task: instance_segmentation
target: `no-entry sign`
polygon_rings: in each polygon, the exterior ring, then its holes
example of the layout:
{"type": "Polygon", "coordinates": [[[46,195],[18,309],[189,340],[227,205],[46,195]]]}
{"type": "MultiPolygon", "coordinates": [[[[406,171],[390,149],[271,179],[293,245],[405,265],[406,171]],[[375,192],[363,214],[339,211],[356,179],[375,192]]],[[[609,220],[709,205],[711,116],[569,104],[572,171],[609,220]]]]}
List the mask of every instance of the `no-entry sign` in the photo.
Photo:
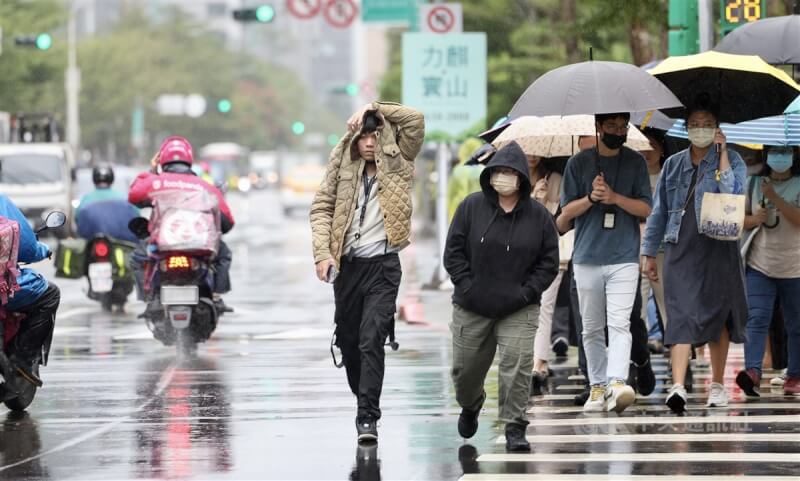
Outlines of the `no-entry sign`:
{"type": "Polygon", "coordinates": [[[324,12],[325,18],[331,26],[339,28],[345,28],[349,27],[358,15],[359,11],[358,7],[353,0],[329,0],[325,7],[324,12]]]}
{"type": "Polygon", "coordinates": [[[321,11],[323,0],[287,0],[287,8],[292,15],[300,19],[309,19],[314,17],[321,11]]]}
{"type": "Polygon", "coordinates": [[[448,3],[446,4],[426,4],[420,5],[420,31],[426,33],[435,33],[439,34],[454,33],[461,33],[463,30],[463,16],[462,5],[459,3],[448,3]]]}

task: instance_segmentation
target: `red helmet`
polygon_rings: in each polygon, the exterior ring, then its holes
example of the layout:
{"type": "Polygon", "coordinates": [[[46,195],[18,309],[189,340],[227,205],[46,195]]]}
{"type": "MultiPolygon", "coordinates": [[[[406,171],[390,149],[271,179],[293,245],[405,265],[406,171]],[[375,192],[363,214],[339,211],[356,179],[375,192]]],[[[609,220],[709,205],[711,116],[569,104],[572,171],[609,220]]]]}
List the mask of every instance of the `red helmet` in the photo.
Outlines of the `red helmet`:
{"type": "Polygon", "coordinates": [[[171,136],[164,140],[159,151],[159,164],[163,166],[170,163],[182,162],[192,166],[193,160],[193,152],[191,144],[185,138],[178,136],[171,136]]]}

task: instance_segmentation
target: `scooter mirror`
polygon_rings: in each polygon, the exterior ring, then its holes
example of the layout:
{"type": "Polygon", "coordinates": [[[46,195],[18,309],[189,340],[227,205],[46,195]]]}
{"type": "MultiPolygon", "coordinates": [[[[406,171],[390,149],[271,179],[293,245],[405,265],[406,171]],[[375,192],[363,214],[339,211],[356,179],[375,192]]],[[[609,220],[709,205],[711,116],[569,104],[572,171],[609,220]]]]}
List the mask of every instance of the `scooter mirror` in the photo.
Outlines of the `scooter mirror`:
{"type": "Polygon", "coordinates": [[[128,225],[129,230],[140,239],[146,239],[149,235],[149,231],[148,226],[149,222],[147,218],[141,217],[136,217],[131,220],[128,225]]]}
{"type": "Polygon", "coordinates": [[[48,214],[46,218],[45,223],[46,227],[51,229],[56,228],[63,226],[66,222],[66,216],[63,212],[57,211],[53,211],[48,214]]]}

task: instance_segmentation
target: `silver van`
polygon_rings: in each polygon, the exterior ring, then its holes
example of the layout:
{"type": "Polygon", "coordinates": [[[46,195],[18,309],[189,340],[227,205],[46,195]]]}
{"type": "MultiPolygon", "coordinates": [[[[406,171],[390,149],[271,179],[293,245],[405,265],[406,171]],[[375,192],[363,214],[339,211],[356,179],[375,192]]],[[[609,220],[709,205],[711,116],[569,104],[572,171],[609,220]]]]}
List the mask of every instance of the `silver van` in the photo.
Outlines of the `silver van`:
{"type": "MultiPolygon", "coordinates": [[[[34,228],[44,223],[43,215],[52,210],[57,210],[67,214],[68,219],[72,220],[72,185],[75,162],[70,145],[61,143],[12,143],[8,144],[0,144],[0,192],[8,196],[20,208],[34,228]]],[[[71,229],[65,228],[60,232],[65,235],[71,229]]]]}

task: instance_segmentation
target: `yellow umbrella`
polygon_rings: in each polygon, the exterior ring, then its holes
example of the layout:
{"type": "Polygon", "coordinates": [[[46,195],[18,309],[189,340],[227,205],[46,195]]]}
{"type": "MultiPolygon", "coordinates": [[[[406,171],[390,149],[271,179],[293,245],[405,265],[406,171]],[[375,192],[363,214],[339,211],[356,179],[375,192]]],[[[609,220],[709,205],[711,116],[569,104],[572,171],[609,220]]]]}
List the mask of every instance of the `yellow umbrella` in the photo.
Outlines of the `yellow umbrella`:
{"type": "MultiPolygon", "coordinates": [[[[800,86],[786,73],[768,64],[758,56],[735,55],[712,51],[708,51],[697,55],[669,57],[648,72],[660,79],[686,106],[691,106],[699,93],[706,92],[710,94],[712,100],[719,104],[719,121],[724,122],[736,123],[759,118],[779,115],[800,93],[800,86]]],[[[678,113],[672,109],[664,112],[671,116],[678,113]]]]}
{"type": "MultiPolygon", "coordinates": [[[[516,141],[526,154],[540,156],[546,158],[570,156],[578,152],[578,141],[580,136],[595,136],[595,126],[594,115],[570,115],[568,116],[525,116],[515,119],[492,143],[498,149],[512,141],[516,141]]],[[[648,140],[634,125],[629,125],[628,139],[625,145],[636,151],[653,150],[648,140]]]]}

